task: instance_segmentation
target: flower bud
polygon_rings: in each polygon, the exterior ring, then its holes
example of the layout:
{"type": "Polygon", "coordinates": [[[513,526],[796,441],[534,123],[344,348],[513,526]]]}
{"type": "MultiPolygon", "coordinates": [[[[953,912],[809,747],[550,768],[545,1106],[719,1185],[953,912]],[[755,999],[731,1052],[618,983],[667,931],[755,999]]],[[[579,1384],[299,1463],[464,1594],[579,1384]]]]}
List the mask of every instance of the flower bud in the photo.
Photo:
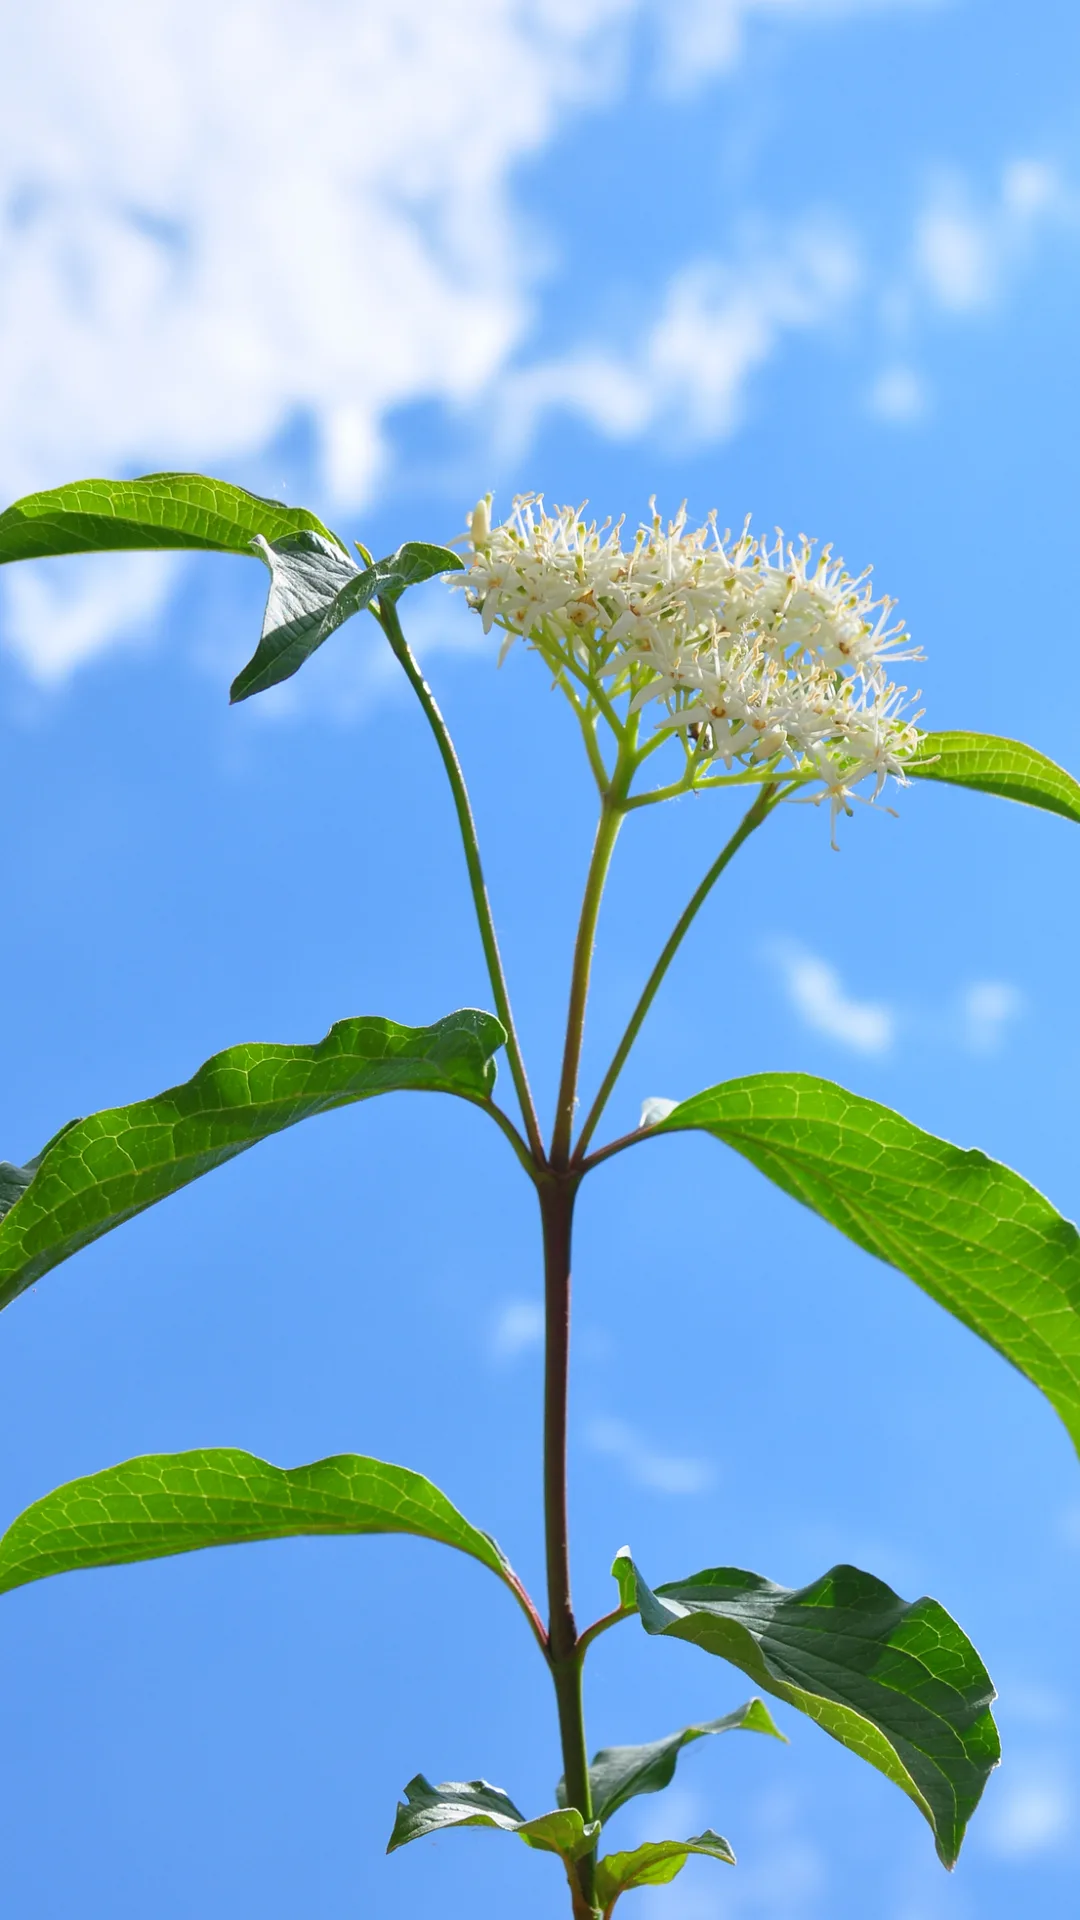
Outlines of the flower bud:
{"type": "Polygon", "coordinates": [[[469,532],[473,547],[479,551],[485,549],[490,543],[491,524],[490,519],[490,505],[492,496],[489,494],[478,501],[468,519],[469,532]]]}

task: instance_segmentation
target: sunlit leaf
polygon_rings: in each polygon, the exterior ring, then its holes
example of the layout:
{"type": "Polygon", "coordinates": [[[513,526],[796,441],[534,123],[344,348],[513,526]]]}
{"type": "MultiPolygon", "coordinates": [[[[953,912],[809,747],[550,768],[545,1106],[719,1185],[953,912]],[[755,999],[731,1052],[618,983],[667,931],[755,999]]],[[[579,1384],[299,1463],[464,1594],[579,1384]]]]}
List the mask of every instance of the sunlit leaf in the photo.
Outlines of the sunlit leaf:
{"type": "Polygon", "coordinates": [[[942,782],[994,794],[1057,813],[1080,823],[1080,783],[1054,762],[1030,746],[1006,738],[961,731],[948,731],[923,735],[917,756],[905,766],[910,777],[942,782]]]}
{"type": "Polygon", "coordinates": [[[240,1450],[221,1448],[140,1457],[63,1485],[24,1510],[0,1539],[0,1593],[61,1573],[163,1558],[199,1549],[304,1535],[409,1533],[450,1546],[473,1557],[517,1590],[507,1562],[495,1542],[470,1524],[432,1482],[410,1470],[363,1456],[340,1455],[286,1471],[240,1450]]]}
{"type": "Polygon", "coordinates": [[[809,1075],[772,1073],[724,1083],[684,1101],[654,1130],[662,1133],[700,1127],[742,1154],[773,1181],[873,1254],[904,1272],[947,1309],[997,1349],[1047,1395],[1080,1449],[1080,1238],[1075,1227],[1020,1176],[976,1150],[964,1150],[925,1132],[890,1109],[809,1075]]]}
{"type": "Polygon", "coordinates": [[[728,1842],[709,1828],[703,1834],[685,1841],[664,1841],[647,1843],[631,1851],[607,1855],[596,1864],[595,1893],[603,1912],[603,1920],[607,1920],[621,1894],[634,1888],[664,1884],[675,1878],[691,1855],[702,1855],[726,1864],[735,1865],[735,1856],[728,1842]]]}
{"type": "Polygon", "coordinates": [[[101,1235],[263,1139],[310,1116],[396,1090],[440,1091],[475,1100],[488,1096],[495,1082],[495,1054],[506,1038],[502,1027],[491,1014],[463,1009],[428,1027],[409,1028],[378,1017],[341,1020],[316,1046],[240,1045],[213,1056],[190,1080],[155,1097],[69,1123],[27,1168],[5,1165],[0,1180],[0,1304],[4,1306],[47,1271],[101,1235]]]}
{"type": "MultiPolygon", "coordinates": [[[[679,1755],[684,1747],[705,1736],[736,1730],[757,1731],[784,1740],[762,1700],[754,1699],[719,1719],[688,1726],[657,1741],[639,1745],[604,1748],[595,1755],[588,1768],[594,1817],[602,1823],[634,1796],[661,1791],[673,1780],[679,1755]]],[[[565,1805],[565,1780],[560,1780],[556,1793],[559,1806],[565,1805]]]]}
{"type": "Polygon", "coordinates": [[[260,536],[269,541],[310,530],[334,546],[336,537],[310,512],[261,497],[223,481],[188,473],[160,473],[129,480],[89,479],[26,496],[0,514],[0,563],[46,556],[125,549],[205,549],[254,556],[253,537],[260,536]]]}
{"type": "Polygon", "coordinates": [[[685,1640],[731,1662],[762,1688],[808,1715],[840,1742],[876,1767],[911,1797],[930,1823],[942,1863],[953,1866],[967,1825],[1001,1751],[990,1707],[995,1692],[981,1660],[959,1627],[938,1603],[926,1597],[909,1604],[873,1576],[841,1564],[807,1587],[791,1591],[740,1569],[720,1567],[651,1590],[624,1549],[615,1562],[622,1592],[632,1576],[639,1615],[647,1633],[685,1640]]]}
{"type": "Polygon", "coordinates": [[[600,1832],[599,1822],[585,1824],[578,1809],[558,1809],[528,1820],[503,1791],[484,1781],[431,1783],[420,1773],[405,1786],[406,1802],[400,1802],[387,1852],[450,1827],[481,1826],[513,1833],[535,1849],[556,1853],[569,1863],[590,1850],[600,1832]]]}

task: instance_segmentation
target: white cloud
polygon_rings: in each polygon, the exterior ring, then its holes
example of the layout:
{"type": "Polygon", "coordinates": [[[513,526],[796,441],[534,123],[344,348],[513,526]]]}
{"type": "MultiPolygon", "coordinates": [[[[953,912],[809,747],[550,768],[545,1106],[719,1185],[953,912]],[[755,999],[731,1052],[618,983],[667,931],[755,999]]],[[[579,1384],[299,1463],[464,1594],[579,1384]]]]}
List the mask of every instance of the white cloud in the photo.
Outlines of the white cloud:
{"type": "Polygon", "coordinates": [[[971,984],[962,995],[962,1013],[966,1044],[973,1053],[986,1054],[997,1050],[1003,1038],[1005,1028],[1023,1012],[1024,1000],[1019,990],[1008,983],[999,981],[979,981],[971,984]]]}
{"type": "Polygon", "coordinates": [[[663,1453],[648,1446],[630,1425],[617,1419],[596,1418],[589,1425],[585,1436],[592,1450],[618,1461],[633,1481],[650,1490],[673,1495],[688,1495],[703,1492],[712,1484],[715,1476],[709,1463],[700,1459],[663,1453]]]}
{"type": "Polygon", "coordinates": [[[967,182],[957,175],[942,176],[934,185],[915,226],[914,271],[917,283],[946,312],[962,317],[990,305],[997,296],[1008,273],[1022,263],[1039,226],[1071,217],[1071,198],[1056,170],[1041,160],[1019,156],[1003,166],[996,195],[980,204],[967,182]]]}
{"type": "Polygon", "coordinates": [[[113,644],[144,639],[170,597],[179,565],[174,554],[134,554],[67,557],[12,569],[4,584],[3,639],[37,681],[46,684],[60,680],[74,667],[100,650],[104,635],[113,644]]]}
{"type": "Polygon", "coordinates": [[[983,1843],[993,1852],[1008,1859],[1048,1851],[1066,1836],[1071,1823],[1072,1797],[1066,1781],[1059,1771],[1047,1765],[1025,1767],[1014,1762],[1013,1779],[1003,1781],[983,1834],[983,1843]]]}
{"type": "Polygon", "coordinates": [[[636,0],[551,0],[529,8],[504,0],[430,6],[426,0],[311,0],[302,34],[288,0],[164,0],[146,9],[106,0],[89,12],[74,0],[43,0],[5,20],[5,110],[0,135],[4,299],[0,314],[0,378],[5,424],[0,482],[16,492],[74,468],[112,469],[149,457],[231,456],[262,445],[296,409],[310,409],[318,428],[330,490],[343,502],[363,498],[380,463],[382,414],[398,402],[426,394],[458,401],[477,394],[522,330],[531,264],[513,219],[506,186],[511,165],[550,139],[560,107],[588,84],[603,87],[604,28],[631,11],[636,0]]]}
{"type": "Polygon", "coordinates": [[[907,424],[922,418],[927,411],[928,399],[925,383],[919,374],[905,364],[895,364],[884,369],[872,386],[869,397],[870,410],[880,418],[896,424],[907,424]]]}
{"type": "Polygon", "coordinates": [[[714,73],[731,68],[743,50],[745,30],[753,21],[823,23],[876,13],[936,5],[939,0],[667,0],[662,15],[665,84],[675,93],[689,93],[714,73]]]}
{"type": "MultiPolygon", "coordinates": [[[[514,217],[508,190],[512,166],[549,141],[566,102],[604,92],[612,27],[635,12],[640,0],[450,0],[438,7],[425,0],[310,0],[301,32],[288,0],[165,0],[137,9],[126,0],[39,0],[37,7],[4,10],[5,111],[0,126],[0,497],[87,473],[220,465],[252,455],[301,414],[313,422],[325,490],[339,503],[359,504],[370,492],[384,456],[382,420],[392,407],[421,398],[468,403],[482,391],[524,333],[537,262],[514,217]]],[[[11,639],[45,677],[88,653],[151,607],[147,579],[119,562],[110,586],[94,583],[77,614],[69,602],[65,640],[49,639],[50,589],[16,589],[11,639]]]]}
{"type": "Polygon", "coordinates": [[[854,243],[830,223],[817,221],[749,240],[730,261],[702,260],[679,270],[668,283],[656,315],[637,344],[619,355],[597,344],[509,376],[501,405],[506,433],[518,444],[528,443],[540,414],[553,407],[576,413],[614,439],[631,438],[656,429],[673,433],[686,445],[729,436],[740,422],[749,377],[774,355],[787,335],[832,325],[848,306],[859,284],[860,262],[854,243]]]}
{"type": "MultiPolygon", "coordinates": [[[[750,21],[827,23],[921,0],[488,0],[309,0],[302,33],[289,0],[98,0],[44,0],[4,11],[5,108],[0,136],[0,500],[65,477],[167,466],[225,467],[262,458],[293,422],[311,423],[319,492],[339,511],[369,499],[387,460],[387,419],[397,407],[425,400],[509,424],[526,438],[545,409],[566,407],[615,439],[652,431],[702,443],[734,431],[753,375],[794,336],[833,327],[860,299],[860,249],[824,216],[772,229],[675,270],[640,336],[617,348],[606,337],[529,366],[528,343],[546,263],[513,195],[514,168],[552,142],[566,113],[617,98],[630,29],[644,23],[661,35],[669,79],[729,70],[750,21]]],[[[102,561],[82,585],[4,581],[4,639],[33,673],[53,679],[106,644],[147,630],[169,589],[164,562],[102,561]]],[[[923,211],[913,275],[934,300],[970,305],[1028,233],[1064,206],[1059,180],[1038,160],[1010,162],[991,213],[974,215],[967,190],[946,183],[923,211]]],[[[879,381],[878,410],[898,419],[911,398],[892,372],[879,381]]]]}
{"type": "Polygon", "coordinates": [[[499,1310],[491,1330],[490,1349],[493,1358],[500,1362],[509,1362],[542,1344],[544,1333],[544,1311],[542,1302],[535,1299],[519,1299],[506,1302],[499,1310]]]}
{"type": "Polygon", "coordinates": [[[847,994],[836,970],[823,959],[796,948],[779,948],[775,956],[781,968],[789,999],[804,1021],[815,1030],[860,1052],[871,1054],[887,1051],[893,1042],[896,1022],[893,1010],[883,1003],[857,1000],[847,994]]]}

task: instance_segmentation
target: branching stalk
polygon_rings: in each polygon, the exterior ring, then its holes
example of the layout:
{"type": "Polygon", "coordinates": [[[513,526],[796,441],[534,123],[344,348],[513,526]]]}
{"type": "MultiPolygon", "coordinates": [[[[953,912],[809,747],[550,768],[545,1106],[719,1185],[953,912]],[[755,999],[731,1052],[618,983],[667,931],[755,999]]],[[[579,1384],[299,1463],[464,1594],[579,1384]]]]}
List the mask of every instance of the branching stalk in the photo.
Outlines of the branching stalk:
{"type": "Polygon", "coordinates": [[[435,739],[449,781],[463,845],[477,921],[498,1016],[507,1033],[507,1054],[531,1150],[536,1162],[543,1165],[544,1153],[541,1133],[514,1022],[508,990],[483,871],[475,822],[461,766],[443,716],[406,640],[393,602],[382,598],[376,615],[393,651],[417,695],[435,739]]]}
{"type": "Polygon", "coordinates": [[[773,803],[774,787],[762,787],[736,830],[711,866],[685,908],[663,949],[648,979],[584,1123],[573,1155],[573,1164],[581,1167],[589,1142],[665,975],[695,917],[722,873],[742,844],[767,816],[773,803]]]}
{"type": "Polygon", "coordinates": [[[565,1168],[569,1161],[586,1012],[597,923],[605,883],[625,808],[626,797],[637,762],[632,750],[621,750],[610,784],[603,797],[587,878],[575,944],[565,1043],[550,1158],[553,1168],[565,1168]]]}

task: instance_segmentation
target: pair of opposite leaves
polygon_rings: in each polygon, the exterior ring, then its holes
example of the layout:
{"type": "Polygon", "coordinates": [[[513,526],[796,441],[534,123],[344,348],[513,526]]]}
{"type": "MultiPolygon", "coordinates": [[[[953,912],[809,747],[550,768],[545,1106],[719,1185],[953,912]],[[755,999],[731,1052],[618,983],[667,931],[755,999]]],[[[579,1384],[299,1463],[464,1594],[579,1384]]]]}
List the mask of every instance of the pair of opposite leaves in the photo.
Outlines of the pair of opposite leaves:
{"type": "MultiPolygon", "coordinates": [[[[739,1150],[771,1178],[862,1245],[908,1274],[1042,1386],[1080,1443],[1080,1254],[1075,1230],[1015,1173],[922,1132],[894,1113],[806,1075],[752,1075],[694,1096],[641,1135],[699,1127],[739,1150]]],[[[796,1595],[735,1569],[715,1569],[653,1594],[626,1557],[616,1563],[626,1611],[637,1611],[648,1631],[696,1640],[811,1716],[907,1790],[931,1822],[942,1859],[950,1865],[997,1751],[986,1671],[955,1623],[930,1600],[908,1606],[873,1577],[842,1567],[796,1595]]],[[[161,1097],[71,1123],[27,1166],[0,1165],[0,1307],[78,1248],[258,1140],[313,1113],[405,1087],[453,1093],[483,1106],[490,1099],[502,1029],[492,1016],[466,1010],[423,1030],[379,1020],[340,1021],[317,1047],[232,1047],[161,1097]]],[[[136,1461],[58,1490],[18,1519],[0,1544],[0,1591],[55,1572],[294,1532],[412,1531],[476,1552],[523,1597],[502,1555],[418,1475],[354,1457],[285,1473],[230,1450],[136,1461]],[[311,1512],[310,1486],[326,1474],[364,1483],[367,1493],[311,1512]],[[403,1483],[423,1489],[421,1524],[396,1504],[403,1483]],[[397,1478],[393,1499],[370,1500],[371,1476],[397,1478]],[[432,1506],[446,1508],[473,1543],[434,1522],[432,1506]]],[[[121,546],[197,547],[259,554],[272,571],[267,611],[257,652],[232,687],[238,700],[288,677],[351,614],[460,563],[448,549],[413,542],[361,569],[316,517],[198,476],[159,475],[128,483],[89,482],[30,497],[0,516],[0,561],[121,546]]],[[[998,793],[1080,820],[1080,788],[1063,770],[1021,743],[951,732],[925,737],[913,775],[998,793]]],[[[568,1810],[530,1822],[484,1782],[435,1788],[416,1777],[391,1845],[438,1824],[501,1824],[570,1858],[596,1841],[562,1833],[580,1815],[568,1810]],[[468,1803],[472,1792],[496,1796],[491,1806],[468,1803]]],[[[711,1834],[610,1860],[603,1898],[677,1872],[691,1850],[730,1858],[726,1842],[711,1834]]]]}

